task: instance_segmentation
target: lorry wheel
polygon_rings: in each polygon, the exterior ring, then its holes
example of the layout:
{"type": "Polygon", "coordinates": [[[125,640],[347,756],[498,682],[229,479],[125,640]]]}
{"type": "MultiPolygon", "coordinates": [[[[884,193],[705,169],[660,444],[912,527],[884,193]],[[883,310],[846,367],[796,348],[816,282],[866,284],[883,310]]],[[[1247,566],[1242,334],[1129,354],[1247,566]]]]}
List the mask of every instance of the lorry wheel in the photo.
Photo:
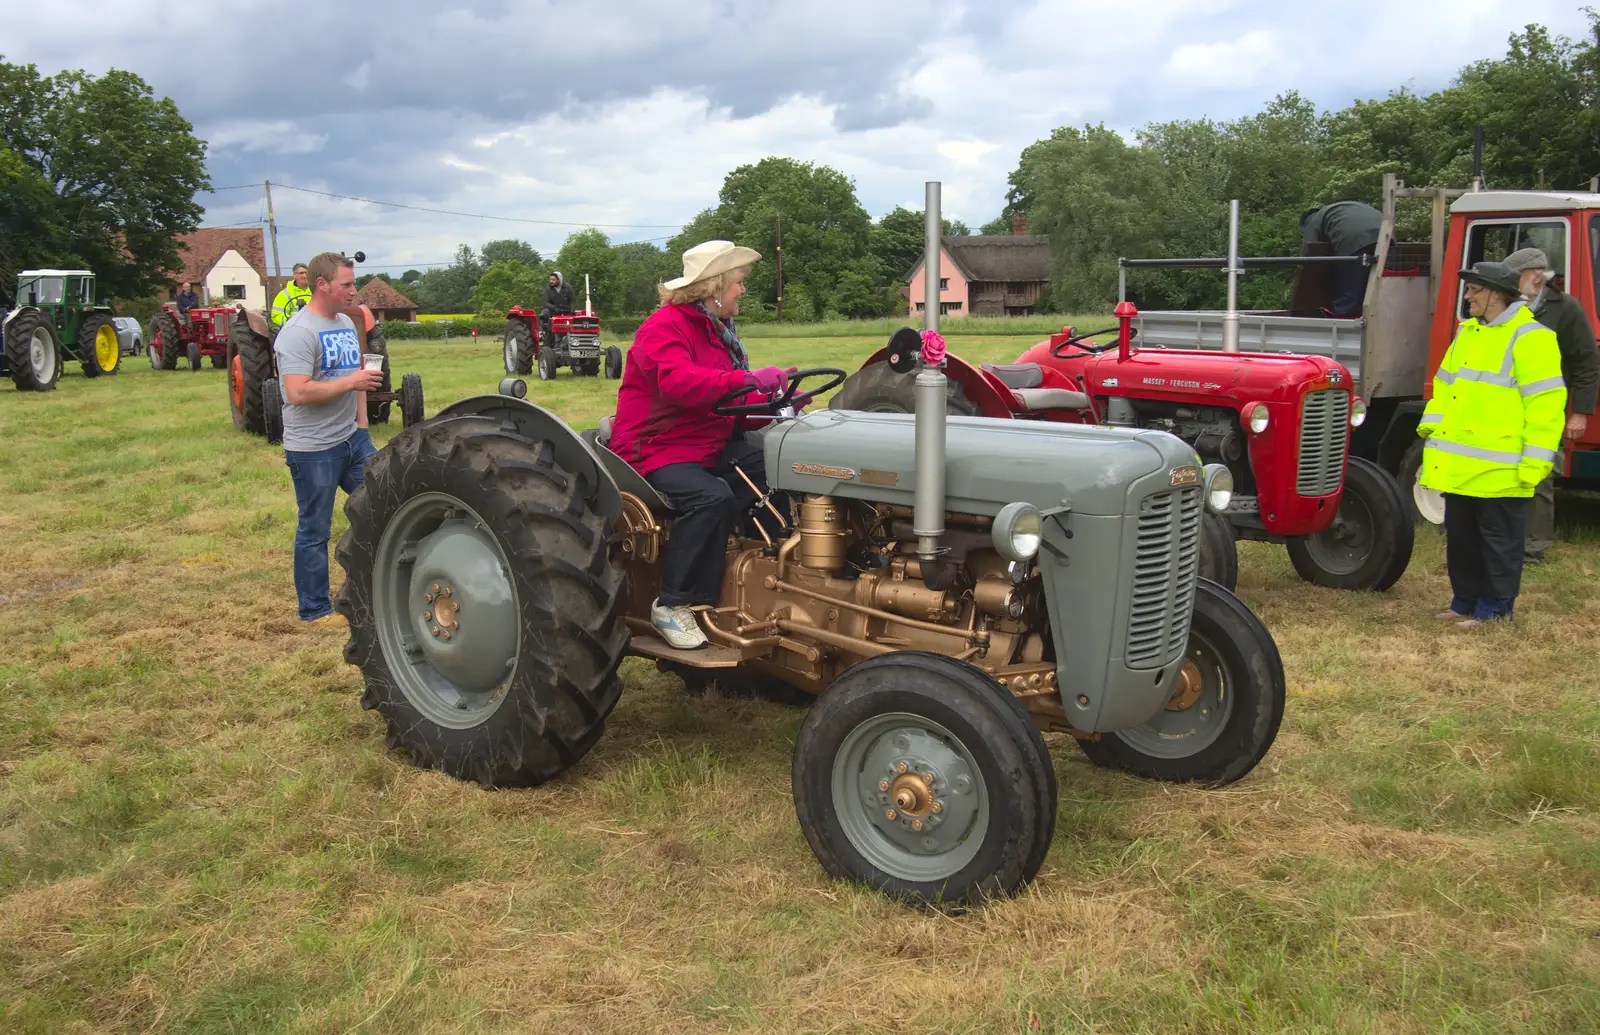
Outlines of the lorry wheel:
{"type": "Polygon", "coordinates": [[[423,390],[420,374],[414,373],[407,373],[402,376],[401,388],[399,392],[402,424],[402,428],[409,428],[423,422],[425,418],[423,390]]]}
{"type": "Polygon", "coordinates": [[[1233,594],[1202,578],[1198,583],[1187,651],[1175,693],[1165,708],[1141,726],[1104,734],[1096,741],[1079,740],[1080,747],[1094,764],[1161,781],[1197,782],[1216,787],[1238,780],[1252,770],[1271,746],[1283,716],[1286,690],[1282,663],[1274,641],[1260,620],[1233,594]]]}
{"type": "Polygon", "coordinates": [[[607,379],[620,379],[623,371],[624,359],[622,349],[617,346],[610,346],[605,349],[604,356],[604,372],[607,379]]]}
{"type": "MultiPolygon", "coordinates": [[[[915,373],[898,374],[885,363],[876,363],[850,375],[829,402],[830,408],[874,412],[915,413],[915,373]]],[[[966,396],[962,385],[951,378],[948,382],[947,414],[953,416],[982,416],[979,407],[966,396]]]]}
{"type": "Polygon", "coordinates": [[[363,483],[345,504],[350,525],[336,551],[347,576],[334,606],[351,624],[344,660],[361,668],[366,684],[361,704],[384,717],[389,745],[403,749],[415,765],[492,787],[531,786],[545,782],[577,763],[597,742],[622,690],[617,670],[631,640],[621,616],[625,579],[608,561],[610,522],[586,503],[584,478],[561,467],[551,443],[521,437],[499,420],[475,416],[411,426],[369,460],[363,483]]]}
{"type": "Polygon", "coordinates": [[[1425,441],[1420,438],[1409,447],[1402,460],[1398,480],[1414,525],[1424,522],[1437,528],[1442,528],[1445,512],[1445,502],[1443,494],[1420,484],[1425,441]]]}
{"type": "Polygon", "coordinates": [[[105,313],[93,313],[85,317],[79,329],[76,344],[81,365],[86,377],[116,374],[120,367],[121,352],[115,325],[110,315],[105,313]]]}
{"type": "Polygon", "coordinates": [[[1231,591],[1236,587],[1238,571],[1237,543],[1232,526],[1224,517],[1206,510],[1203,515],[1201,526],[1200,561],[1199,574],[1231,591]]]}
{"type": "Polygon", "coordinates": [[[280,444],[283,439],[283,402],[279,383],[274,377],[261,383],[260,390],[263,420],[263,432],[268,444],[280,444]]]}
{"type": "Polygon", "coordinates": [[[869,885],[896,898],[919,904],[967,904],[1015,893],[1035,876],[1049,847],[1056,815],[1056,778],[1041,735],[1018,701],[979,669],[950,657],[915,651],[896,651],[863,661],[846,670],[815,700],[797,735],[792,770],[794,806],[803,833],[825,871],[835,878],[869,885]]]}
{"type": "Polygon", "coordinates": [[[164,309],[158,311],[152,318],[152,350],[154,350],[154,341],[159,337],[160,345],[159,368],[166,371],[177,370],[179,357],[183,352],[176,319],[164,309]]]}
{"type": "Polygon", "coordinates": [[[1348,458],[1339,508],[1333,524],[1322,532],[1290,538],[1286,543],[1290,558],[1298,574],[1308,582],[1331,588],[1367,591],[1386,591],[1401,577],[1409,563],[1414,542],[1414,524],[1407,511],[1405,500],[1393,478],[1372,462],[1353,456],[1348,458]]]}
{"type": "Polygon", "coordinates": [[[60,376],[61,360],[59,343],[50,321],[42,311],[33,309],[24,311],[15,316],[5,328],[3,346],[10,375],[18,390],[42,392],[54,389],[60,376]]]}
{"type": "Polygon", "coordinates": [[[539,350],[536,366],[539,379],[548,381],[556,379],[558,359],[554,348],[547,346],[539,350]]]}
{"type": "Polygon", "coordinates": [[[194,342],[190,342],[187,347],[187,357],[190,371],[197,371],[201,369],[203,362],[203,358],[198,343],[194,342]]]}
{"type": "Polygon", "coordinates": [[[512,317],[508,322],[504,338],[504,362],[505,372],[509,375],[525,375],[532,372],[534,355],[532,330],[528,321],[512,317]]]}
{"type": "Polygon", "coordinates": [[[252,434],[265,435],[267,430],[265,419],[262,386],[274,377],[272,344],[268,338],[255,332],[245,318],[241,317],[233,322],[227,346],[226,361],[230,412],[235,426],[252,434]]]}
{"type": "MultiPolygon", "coordinates": [[[[390,362],[386,338],[380,323],[376,323],[368,332],[364,352],[383,355],[381,382],[378,391],[382,393],[391,392],[390,362]]],[[[391,400],[374,401],[369,393],[367,400],[368,424],[387,424],[391,413],[391,400]]]]}

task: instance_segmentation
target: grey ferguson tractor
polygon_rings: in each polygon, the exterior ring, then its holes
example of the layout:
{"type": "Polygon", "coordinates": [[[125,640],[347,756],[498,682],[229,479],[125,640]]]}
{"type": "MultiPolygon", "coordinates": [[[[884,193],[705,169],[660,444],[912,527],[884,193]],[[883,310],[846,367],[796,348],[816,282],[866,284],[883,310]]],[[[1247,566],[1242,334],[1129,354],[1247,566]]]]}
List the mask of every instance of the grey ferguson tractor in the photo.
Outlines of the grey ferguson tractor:
{"type": "Polygon", "coordinates": [[[335,605],[352,627],[344,656],[365,675],[363,705],[383,715],[390,740],[416,764],[495,788],[538,785],[572,768],[596,745],[622,690],[617,668],[628,654],[652,659],[694,688],[735,681],[814,696],[794,747],[791,781],[798,823],[826,872],[913,902],[968,903],[1017,891],[1038,872],[1053,837],[1057,780],[1041,731],[1071,734],[1093,763],[1159,780],[1225,784],[1247,775],[1273,743],[1285,702],[1283,669],[1270,633],[1234,595],[1197,575],[1201,513],[1226,507],[1231,482],[1220,464],[1203,470],[1193,448],[1165,431],[945,417],[943,373],[926,365],[916,414],[795,410],[844,380],[845,370],[800,370],[776,399],[724,398],[718,412],[773,416],[761,435],[770,494],[756,506],[783,524],[777,535],[749,521],[730,538],[721,599],[698,615],[712,646],[676,652],[651,632],[649,616],[674,518],[672,506],[606,446],[606,427],[578,434],[555,415],[520,398],[521,381],[502,382],[501,394],[468,398],[401,432],[378,453],[345,510],[350,524],[336,551],[347,576],[335,605]]]}

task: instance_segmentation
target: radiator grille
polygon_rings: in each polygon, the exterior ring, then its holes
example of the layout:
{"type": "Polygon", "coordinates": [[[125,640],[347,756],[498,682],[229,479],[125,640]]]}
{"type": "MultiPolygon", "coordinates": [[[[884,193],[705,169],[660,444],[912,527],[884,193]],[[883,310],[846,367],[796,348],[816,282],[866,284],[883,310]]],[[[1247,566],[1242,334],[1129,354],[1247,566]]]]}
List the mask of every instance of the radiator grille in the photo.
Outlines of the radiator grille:
{"type": "Polygon", "coordinates": [[[1302,403],[1301,424],[1296,487],[1299,495],[1309,497],[1328,496],[1340,489],[1348,436],[1350,396],[1345,390],[1327,389],[1306,394],[1302,403]]]}
{"type": "Polygon", "coordinates": [[[567,348],[572,355],[594,358],[600,354],[600,342],[599,335],[594,333],[570,333],[567,337],[567,348]]]}
{"type": "Polygon", "coordinates": [[[1197,487],[1160,492],[1145,499],[1138,518],[1133,589],[1125,657],[1128,668],[1151,669],[1163,667],[1180,657],[1185,649],[1198,570],[1201,490],[1197,487]]]}

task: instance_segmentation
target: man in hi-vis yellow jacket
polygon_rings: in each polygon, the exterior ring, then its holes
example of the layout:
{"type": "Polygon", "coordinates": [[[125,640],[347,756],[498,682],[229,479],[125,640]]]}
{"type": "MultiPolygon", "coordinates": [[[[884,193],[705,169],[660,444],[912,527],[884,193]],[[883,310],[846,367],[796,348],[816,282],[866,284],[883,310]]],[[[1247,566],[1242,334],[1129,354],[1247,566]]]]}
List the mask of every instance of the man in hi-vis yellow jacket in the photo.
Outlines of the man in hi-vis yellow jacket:
{"type": "Polygon", "coordinates": [[[1511,616],[1521,580],[1526,513],[1536,487],[1552,469],[1565,421],[1566,392],[1556,334],[1536,321],[1520,295],[1517,275],[1501,262],[1480,262],[1461,272],[1471,318],[1463,321],[1433,380],[1432,394],[1417,432],[1425,438],[1421,484],[1446,495],[1447,565],[1454,597],[1448,609],[1436,616],[1466,629],[1511,616]]]}

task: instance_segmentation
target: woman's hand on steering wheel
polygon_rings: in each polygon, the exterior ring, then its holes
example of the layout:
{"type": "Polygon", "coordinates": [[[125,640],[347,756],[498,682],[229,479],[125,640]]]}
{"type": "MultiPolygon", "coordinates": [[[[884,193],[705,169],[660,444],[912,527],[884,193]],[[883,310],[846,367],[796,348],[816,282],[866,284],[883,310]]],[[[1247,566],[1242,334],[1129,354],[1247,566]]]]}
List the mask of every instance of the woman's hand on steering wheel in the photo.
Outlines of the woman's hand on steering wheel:
{"type": "Polygon", "coordinates": [[[768,395],[763,402],[732,405],[734,400],[762,390],[756,385],[745,386],[728,393],[713,404],[712,412],[719,416],[777,415],[786,408],[799,409],[816,397],[840,386],[849,374],[840,368],[810,368],[798,370],[791,368],[787,375],[787,384],[781,392],[768,395]],[[805,392],[797,392],[799,385],[807,378],[829,376],[828,381],[819,387],[805,392]]]}
{"type": "MultiPolygon", "coordinates": [[[[1093,355],[1109,351],[1118,347],[1118,342],[1114,341],[1103,345],[1089,345],[1084,343],[1088,339],[1111,333],[1116,333],[1120,328],[1115,326],[1098,330],[1075,334],[1051,349],[1051,355],[1056,358],[1065,358],[1063,354],[1067,349],[1072,348],[1093,355]]],[[[1137,335],[1137,330],[1133,330],[1133,335],[1137,335]]]]}

